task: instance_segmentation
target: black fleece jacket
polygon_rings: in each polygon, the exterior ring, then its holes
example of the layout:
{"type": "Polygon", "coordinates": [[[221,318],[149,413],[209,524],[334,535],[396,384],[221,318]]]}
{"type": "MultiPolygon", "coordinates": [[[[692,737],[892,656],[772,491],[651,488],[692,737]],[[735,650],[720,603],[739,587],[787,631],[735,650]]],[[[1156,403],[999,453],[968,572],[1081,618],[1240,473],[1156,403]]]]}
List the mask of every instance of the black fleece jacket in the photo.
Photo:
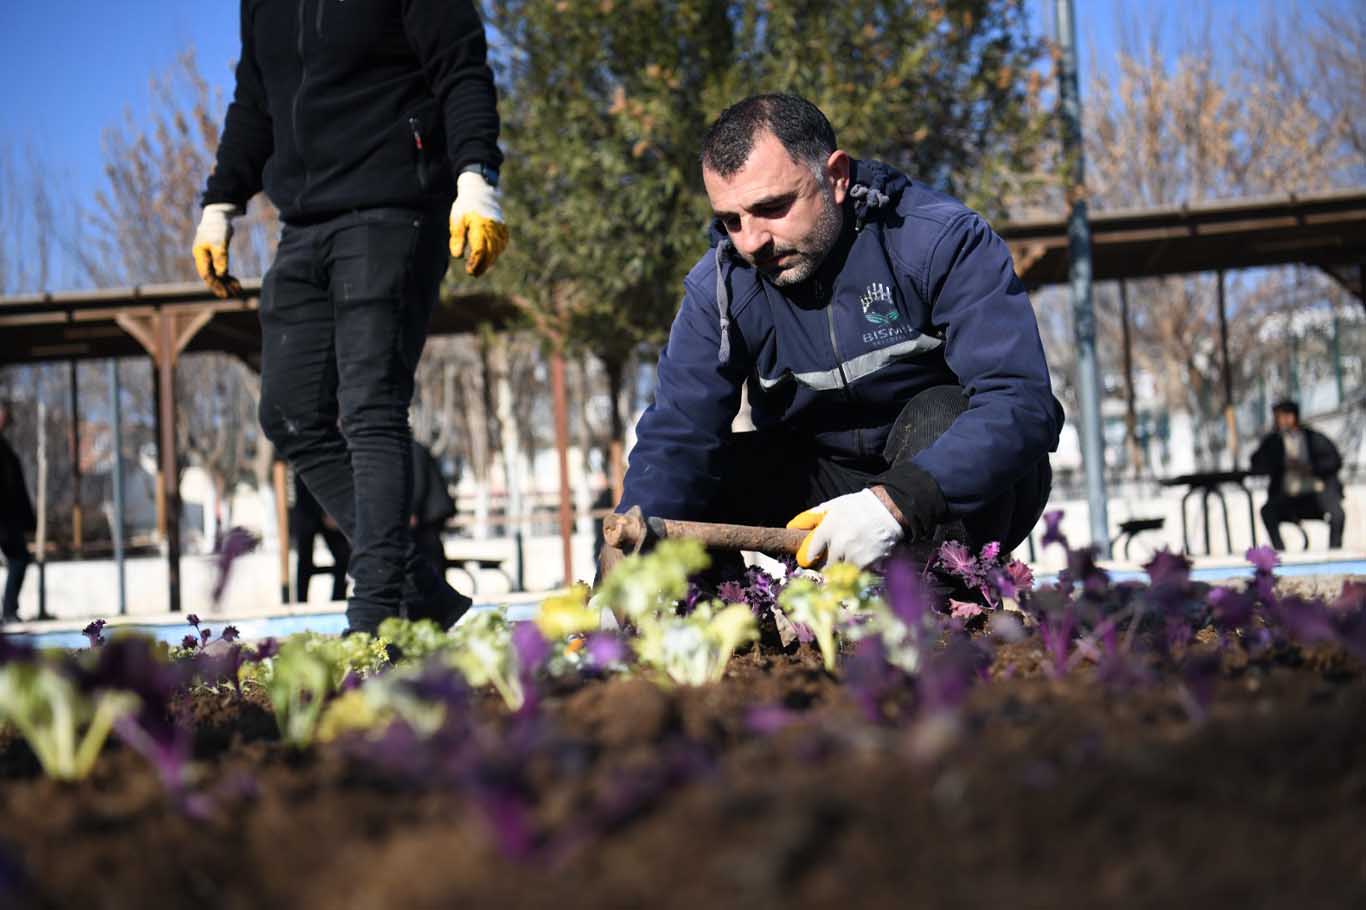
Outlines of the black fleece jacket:
{"type": "Polygon", "coordinates": [[[449,203],[455,196],[455,174],[469,163],[500,167],[496,97],[482,22],[472,0],[241,0],[242,55],[236,69],[236,87],[202,203],[230,202],[241,206],[263,188],[287,222],[307,224],[349,210],[378,207],[425,208],[449,203]]]}

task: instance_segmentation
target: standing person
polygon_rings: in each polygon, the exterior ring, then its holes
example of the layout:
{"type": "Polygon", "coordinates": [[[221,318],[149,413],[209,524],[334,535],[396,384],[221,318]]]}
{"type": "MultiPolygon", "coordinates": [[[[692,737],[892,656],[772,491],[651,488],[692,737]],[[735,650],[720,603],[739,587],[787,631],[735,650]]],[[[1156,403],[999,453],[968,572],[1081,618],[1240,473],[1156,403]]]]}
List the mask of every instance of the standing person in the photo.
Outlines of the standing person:
{"type": "Polygon", "coordinates": [[[446,556],[442,539],[442,532],[446,524],[456,513],[456,505],[449,492],[445,478],[436,459],[425,445],[414,440],[412,454],[414,483],[411,507],[412,511],[409,521],[417,551],[431,565],[434,572],[444,576],[446,565],[446,556]]]}
{"type": "MultiPolygon", "coordinates": [[[[1023,540],[1043,510],[1052,480],[1047,454],[1055,448],[1064,415],[1054,396],[1033,309],[1006,246],[979,214],[877,161],[856,160],[839,148],[830,122],[814,104],[791,94],[768,94],[747,98],[723,112],[702,138],[702,177],[714,215],[713,246],[685,278],[683,302],[659,362],[656,398],[639,420],[619,511],[638,504],[647,516],[793,527],[809,531],[796,558],[804,567],[837,560],[872,566],[902,540],[922,541],[950,534],[977,545],[998,540],[1006,552],[1023,540]],[[730,432],[745,386],[756,431],[730,432]]],[[[599,575],[620,555],[604,548],[599,575]]]]}
{"type": "Polygon", "coordinates": [[[498,197],[499,119],[482,23],[473,0],[300,0],[294,4],[241,1],[241,59],[193,249],[197,272],[216,294],[229,297],[240,290],[227,262],[232,220],[263,187],[285,222],[275,260],[262,282],[260,313],[263,338],[260,419],[265,432],[351,541],[354,588],[346,610],[350,629],[371,632],[401,608],[450,626],[470,604],[416,555],[407,521],[412,483],[408,410],[427,327],[450,256],[464,257],[467,272],[478,277],[492,265],[509,241],[498,197]]]}
{"type": "MultiPolygon", "coordinates": [[[[7,569],[0,623],[18,620],[18,598],[30,560],[26,538],[27,534],[36,530],[36,517],[22,471],[22,466],[17,454],[4,437],[0,435],[0,552],[5,558],[7,569]]],[[[4,432],[11,420],[11,411],[7,403],[0,401],[0,434],[4,432]]]]}
{"type": "Polygon", "coordinates": [[[1280,523],[1311,519],[1329,521],[1330,548],[1338,550],[1342,546],[1345,522],[1342,484],[1337,476],[1343,462],[1338,449],[1326,436],[1300,424],[1298,402],[1283,400],[1273,405],[1272,412],[1276,430],[1265,437],[1251,457],[1250,472],[1269,476],[1268,498],[1260,513],[1272,545],[1278,551],[1285,549],[1279,529],[1280,523]]]}
{"type": "Polygon", "coordinates": [[[351,552],[349,543],[334,521],[323,509],[301,478],[295,476],[295,500],[291,521],[296,553],[296,597],[299,602],[307,602],[310,579],[315,572],[313,557],[315,539],[320,533],[332,556],[332,602],[344,600],[346,596],[346,578],[351,552]]]}

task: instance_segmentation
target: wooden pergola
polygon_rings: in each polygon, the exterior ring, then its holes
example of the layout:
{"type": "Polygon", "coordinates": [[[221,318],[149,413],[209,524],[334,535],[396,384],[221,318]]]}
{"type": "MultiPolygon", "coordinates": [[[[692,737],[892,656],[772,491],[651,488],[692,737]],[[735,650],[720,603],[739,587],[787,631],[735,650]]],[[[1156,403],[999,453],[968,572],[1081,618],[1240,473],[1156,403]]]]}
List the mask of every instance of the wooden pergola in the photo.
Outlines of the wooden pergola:
{"type": "MultiPolygon", "coordinates": [[[[1319,193],[1233,200],[1163,208],[1093,212],[1089,215],[1093,281],[1103,281],[1302,264],[1321,269],[1363,302],[1363,272],[1366,268],[1366,188],[1319,193]]],[[[1067,283],[1069,263],[1066,219],[1008,222],[997,227],[1013,253],[1017,272],[1028,287],[1067,283]]]]}
{"type": "MultiPolygon", "coordinates": [[[[214,351],[237,356],[253,369],[260,370],[261,333],[258,317],[260,279],[243,281],[241,297],[224,301],[215,297],[200,282],[0,297],[0,367],[18,364],[150,356],[153,366],[158,463],[157,488],[158,513],[167,545],[169,607],[172,612],[180,611],[180,504],[176,444],[175,366],[185,352],[214,351]]],[[[429,335],[469,333],[483,326],[504,327],[514,319],[516,310],[502,295],[469,294],[443,300],[432,316],[429,335]]],[[[283,465],[276,462],[277,516],[281,528],[282,584],[287,592],[288,558],[283,465]]],[[[80,406],[73,382],[73,426],[80,406]]],[[[80,536],[79,504],[73,523],[80,536]]]]}
{"type": "MultiPolygon", "coordinates": [[[[1225,418],[1229,426],[1229,452],[1235,464],[1239,458],[1228,347],[1224,271],[1301,264],[1322,270],[1366,306],[1366,188],[1312,194],[1243,199],[1149,209],[1092,212],[1089,216],[1092,280],[1119,282],[1126,398],[1126,432],[1132,442],[1136,418],[1133,389],[1126,280],[1207,272],[1217,272],[1217,308],[1225,418]]],[[[998,226],[1011,251],[1017,273],[1029,288],[1069,282],[1069,239],[1066,219],[1012,222],[998,226]]]]}

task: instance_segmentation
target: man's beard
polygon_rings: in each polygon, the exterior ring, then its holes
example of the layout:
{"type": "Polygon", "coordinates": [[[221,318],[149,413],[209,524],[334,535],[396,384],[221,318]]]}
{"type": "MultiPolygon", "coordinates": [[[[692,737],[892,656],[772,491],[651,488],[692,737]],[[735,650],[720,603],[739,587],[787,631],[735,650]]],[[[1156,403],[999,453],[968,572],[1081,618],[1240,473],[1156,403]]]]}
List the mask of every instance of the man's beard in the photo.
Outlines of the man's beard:
{"type": "Polygon", "coordinates": [[[823,206],[818,218],[810,233],[800,241],[798,247],[781,250],[776,249],[766,258],[771,260],[786,257],[786,261],[779,271],[761,267],[752,259],[751,263],[764,272],[775,285],[782,287],[796,285],[810,278],[836,244],[843,226],[843,217],[841,209],[828,194],[822,193],[823,206]]]}

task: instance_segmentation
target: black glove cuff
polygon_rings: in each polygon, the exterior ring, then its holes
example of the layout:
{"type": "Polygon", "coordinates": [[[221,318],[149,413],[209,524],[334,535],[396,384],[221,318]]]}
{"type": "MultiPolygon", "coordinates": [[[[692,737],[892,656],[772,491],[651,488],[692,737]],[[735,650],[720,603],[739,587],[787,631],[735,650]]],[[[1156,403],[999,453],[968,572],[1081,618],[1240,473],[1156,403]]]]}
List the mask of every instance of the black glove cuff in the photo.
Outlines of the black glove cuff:
{"type": "Polygon", "coordinates": [[[884,473],[878,480],[902,515],[908,541],[924,540],[932,538],[936,527],[949,517],[948,506],[937,481],[927,472],[915,464],[907,462],[898,465],[884,473]]]}

